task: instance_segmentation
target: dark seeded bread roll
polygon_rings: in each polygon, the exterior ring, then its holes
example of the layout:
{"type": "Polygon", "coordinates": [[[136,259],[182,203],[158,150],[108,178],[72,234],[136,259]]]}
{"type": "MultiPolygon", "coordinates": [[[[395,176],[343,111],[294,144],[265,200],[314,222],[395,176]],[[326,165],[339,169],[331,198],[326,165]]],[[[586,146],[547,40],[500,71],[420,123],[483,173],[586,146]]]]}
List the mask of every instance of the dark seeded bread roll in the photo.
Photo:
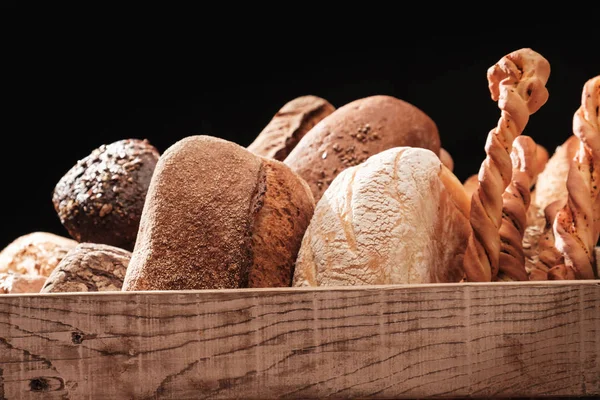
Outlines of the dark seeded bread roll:
{"type": "Polygon", "coordinates": [[[440,156],[440,139],[437,127],[433,120],[418,108],[402,100],[390,96],[378,95],[356,100],[341,107],[315,125],[300,141],[284,161],[310,185],[316,203],[335,177],[344,169],[362,163],[370,156],[390,148],[404,146],[425,148],[433,151],[436,155],[440,156]]]}
{"type": "Polygon", "coordinates": [[[73,238],[80,242],[89,242],[113,245],[131,251],[134,245],[147,189],[156,163],[159,157],[158,151],[147,140],[125,139],[107,145],[103,145],[81,160],[62,177],[56,186],[53,195],[53,203],[61,222],[73,238]]]}
{"type": "Polygon", "coordinates": [[[306,183],[281,162],[261,157],[234,143],[209,136],[191,136],[172,145],[162,156],[158,163],[148,191],[136,244],[123,285],[123,290],[168,290],[290,286],[296,257],[304,232],[314,211],[314,200],[306,183]]]}
{"type": "Polygon", "coordinates": [[[75,292],[120,291],[129,261],[132,253],[123,249],[109,245],[90,243],[80,243],[77,247],[71,250],[45,281],[40,293],[75,292]]]}
{"type": "Polygon", "coordinates": [[[287,103],[276,113],[268,124],[248,147],[248,150],[258,155],[282,161],[286,158],[289,153],[309,130],[317,123],[335,110],[334,106],[324,99],[316,96],[309,95],[296,98],[287,103]]]}
{"type": "Polygon", "coordinates": [[[47,277],[52,271],[71,250],[77,246],[77,241],[48,232],[33,232],[21,236],[15,239],[0,252],[0,273],[15,273],[33,276],[39,275],[47,277]]]}

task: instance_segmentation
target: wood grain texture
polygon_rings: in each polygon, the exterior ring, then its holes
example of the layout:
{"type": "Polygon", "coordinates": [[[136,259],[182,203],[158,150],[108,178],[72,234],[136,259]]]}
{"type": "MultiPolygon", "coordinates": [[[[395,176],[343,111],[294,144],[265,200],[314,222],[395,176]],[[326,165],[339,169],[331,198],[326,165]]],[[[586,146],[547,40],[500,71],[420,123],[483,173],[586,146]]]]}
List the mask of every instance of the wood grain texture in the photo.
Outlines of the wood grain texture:
{"type": "Polygon", "coordinates": [[[180,292],[142,292],[62,293],[0,296],[0,399],[84,399],[369,398],[600,396],[600,281],[471,283],[373,287],[256,289],[180,292]]]}

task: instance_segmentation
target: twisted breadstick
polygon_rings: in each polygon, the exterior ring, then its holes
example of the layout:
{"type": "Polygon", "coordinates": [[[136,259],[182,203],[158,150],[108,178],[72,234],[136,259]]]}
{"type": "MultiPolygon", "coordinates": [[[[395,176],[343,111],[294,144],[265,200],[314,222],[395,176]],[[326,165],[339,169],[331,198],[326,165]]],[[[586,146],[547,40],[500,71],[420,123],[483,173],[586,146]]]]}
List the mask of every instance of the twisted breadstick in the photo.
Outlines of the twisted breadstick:
{"type": "Polygon", "coordinates": [[[479,185],[471,200],[470,220],[473,231],[468,241],[464,259],[464,267],[468,281],[491,281],[497,274],[501,247],[499,230],[502,222],[502,194],[512,179],[512,169],[510,155],[514,139],[522,133],[531,115],[537,111],[548,100],[548,92],[545,86],[550,74],[550,66],[547,60],[535,51],[525,48],[513,52],[504,57],[496,64],[488,69],[487,76],[492,99],[498,102],[501,114],[497,127],[489,132],[485,148],[486,158],[481,165],[479,173],[479,185]]]}
{"type": "Polygon", "coordinates": [[[561,271],[553,271],[553,277],[567,279],[593,279],[595,275],[594,270],[594,247],[597,242],[600,229],[600,75],[587,81],[583,87],[581,105],[573,117],[573,130],[580,142],[579,148],[575,156],[572,160],[567,179],[567,187],[568,195],[566,204],[558,211],[553,225],[556,249],[564,256],[564,266],[560,267],[561,271]]]}
{"type": "Polygon", "coordinates": [[[550,271],[556,266],[565,263],[561,253],[555,248],[555,240],[552,226],[558,210],[563,207],[564,201],[560,200],[556,200],[548,205],[544,210],[545,225],[537,241],[537,253],[533,264],[528,272],[530,281],[536,281],[552,279],[550,271]]]}
{"type": "Polygon", "coordinates": [[[512,162],[512,181],[503,193],[502,223],[499,231],[501,240],[501,247],[499,259],[499,267],[498,278],[503,279],[523,281],[528,279],[528,275],[525,269],[525,260],[522,242],[524,233],[527,223],[527,211],[530,204],[531,196],[530,190],[533,182],[537,176],[538,161],[536,143],[528,136],[520,136],[514,139],[511,156],[512,162]]]}

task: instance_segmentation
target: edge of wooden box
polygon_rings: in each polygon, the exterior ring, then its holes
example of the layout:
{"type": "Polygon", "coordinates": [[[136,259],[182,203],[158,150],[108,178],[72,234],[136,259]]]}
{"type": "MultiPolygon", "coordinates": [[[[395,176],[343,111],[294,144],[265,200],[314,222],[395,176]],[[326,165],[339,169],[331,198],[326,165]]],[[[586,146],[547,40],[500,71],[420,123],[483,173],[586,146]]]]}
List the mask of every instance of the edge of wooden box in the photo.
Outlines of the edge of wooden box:
{"type": "Polygon", "coordinates": [[[492,290],[501,287],[557,287],[574,286],[600,286],[600,279],[593,280],[557,280],[547,281],[483,282],[439,283],[415,284],[358,285],[352,286],[330,286],[308,287],[277,287],[261,288],[209,289],[187,290],[159,290],[137,291],[113,291],[91,292],[45,293],[31,293],[7,294],[0,296],[0,300],[7,297],[63,297],[92,296],[121,296],[150,294],[154,295],[193,294],[263,294],[286,292],[337,292],[360,291],[395,290],[408,289],[412,290],[421,289],[443,289],[447,288],[488,287],[492,290]]]}
{"type": "Polygon", "coordinates": [[[0,295],[0,399],[108,398],[112,399],[283,398],[408,398],[600,396],[600,280],[572,281],[461,283],[364,286],[74,293],[0,295]]]}

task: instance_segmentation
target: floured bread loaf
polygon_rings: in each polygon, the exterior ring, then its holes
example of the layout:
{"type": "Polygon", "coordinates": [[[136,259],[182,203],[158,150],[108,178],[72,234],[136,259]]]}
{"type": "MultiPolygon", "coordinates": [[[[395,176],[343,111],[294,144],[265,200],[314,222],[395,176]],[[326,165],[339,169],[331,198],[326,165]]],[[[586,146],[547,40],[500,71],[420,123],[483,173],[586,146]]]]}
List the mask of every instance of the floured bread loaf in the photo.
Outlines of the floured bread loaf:
{"type": "Polygon", "coordinates": [[[0,273],[0,294],[36,293],[39,293],[47,277],[40,275],[36,275],[16,273],[0,273]]]}
{"type": "Polygon", "coordinates": [[[308,185],[282,162],[261,157],[232,142],[208,136],[190,136],[172,145],[160,158],[151,181],[143,211],[136,243],[123,284],[123,290],[164,290],[257,287],[282,287],[291,285],[294,264],[301,241],[314,209],[314,201],[308,185]]]}
{"type": "Polygon", "coordinates": [[[282,161],[285,159],[290,152],[311,128],[328,115],[332,113],[335,109],[327,100],[316,96],[306,95],[294,99],[285,104],[273,117],[267,125],[247,148],[250,151],[258,155],[282,161]]]}
{"type": "Polygon", "coordinates": [[[557,254],[554,245],[554,235],[552,229],[553,220],[556,209],[566,202],[568,195],[566,182],[571,162],[579,147],[579,140],[576,135],[571,135],[566,141],[556,148],[553,154],[547,161],[542,172],[538,175],[527,216],[527,227],[524,234],[523,245],[527,272],[530,274],[530,280],[540,280],[547,270],[556,262],[557,254]],[[548,206],[552,206],[553,210],[548,210],[548,206]]]}
{"type": "Polygon", "coordinates": [[[566,201],[568,195],[566,185],[567,177],[571,161],[575,155],[579,147],[579,140],[575,135],[571,135],[562,145],[558,146],[553,154],[548,160],[543,171],[538,175],[535,191],[536,192],[534,203],[539,210],[542,215],[545,208],[550,204],[558,200],[566,201]]]}
{"type": "Polygon", "coordinates": [[[339,108],[322,120],[304,136],[284,161],[308,183],[317,202],[335,177],[346,168],[360,164],[370,156],[390,148],[402,146],[420,147],[432,150],[436,155],[440,155],[440,139],[437,127],[433,120],[416,106],[392,96],[376,95],[353,101],[339,108]]]}
{"type": "Polygon", "coordinates": [[[447,282],[459,282],[463,277],[463,256],[470,231],[469,216],[469,200],[460,182],[442,163],[434,152],[423,148],[401,147],[387,150],[371,157],[360,165],[346,169],[336,177],[317,205],[312,219],[303,240],[296,264],[293,286],[318,286],[447,282]]]}
{"type": "Polygon", "coordinates": [[[72,239],[61,236],[48,232],[33,232],[20,236],[13,241],[0,252],[0,273],[12,272],[22,274],[34,276],[39,275],[47,277],[66,255],[71,250],[77,246],[78,242],[72,239]]]}

